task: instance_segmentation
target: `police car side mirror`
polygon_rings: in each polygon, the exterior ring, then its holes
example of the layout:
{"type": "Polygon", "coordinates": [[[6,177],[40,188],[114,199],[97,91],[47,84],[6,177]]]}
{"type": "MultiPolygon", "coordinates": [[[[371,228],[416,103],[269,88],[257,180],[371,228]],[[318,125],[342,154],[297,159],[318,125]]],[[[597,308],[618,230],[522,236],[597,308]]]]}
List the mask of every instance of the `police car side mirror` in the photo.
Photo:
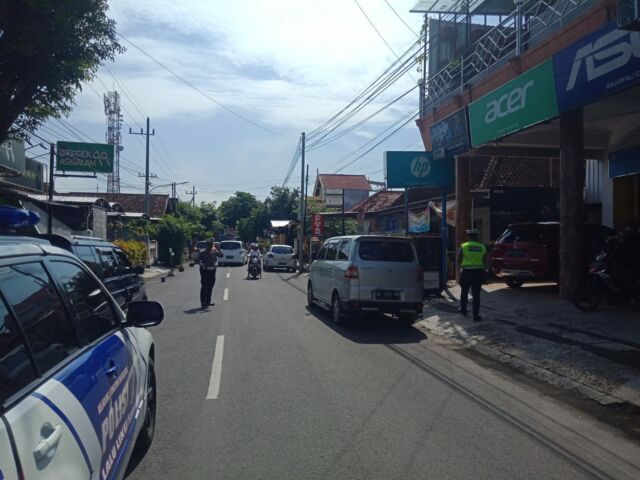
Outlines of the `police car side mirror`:
{"type": "Polygon", "coordinates": [[[138,274],[139,275],[143,275],[144,273],[144,267],[143,267],[139,265],[134,267],[134,273],[138,274]]]}
{"type": "Polygon", "coordinates": [[[149,327],[157,325],[162,322],[164,315],[163,305],[155,301],[132,301],[127,306],[127,311],[126,320],[128,325],[139,327],[149,327]]]}

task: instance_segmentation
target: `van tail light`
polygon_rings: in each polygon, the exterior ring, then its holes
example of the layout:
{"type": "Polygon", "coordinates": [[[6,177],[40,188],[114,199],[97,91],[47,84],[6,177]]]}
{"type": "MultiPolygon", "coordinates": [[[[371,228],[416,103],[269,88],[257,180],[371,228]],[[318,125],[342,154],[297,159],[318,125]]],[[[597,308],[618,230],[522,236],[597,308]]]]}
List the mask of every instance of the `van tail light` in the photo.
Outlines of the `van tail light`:
{"type": "Polygon", "coordinates": [[[355,280],[359,279],[359,272],[358,267],[354,265],[350,265],[346,270],[344,276],[346,278],[351,280],[355,280]]]}
{"type": "Polygon", "coordinates": [[[418,267],[416,270],[416,281],[421,284],[423,283],[424,276],[424,272],[422,268],[418,267]]]}

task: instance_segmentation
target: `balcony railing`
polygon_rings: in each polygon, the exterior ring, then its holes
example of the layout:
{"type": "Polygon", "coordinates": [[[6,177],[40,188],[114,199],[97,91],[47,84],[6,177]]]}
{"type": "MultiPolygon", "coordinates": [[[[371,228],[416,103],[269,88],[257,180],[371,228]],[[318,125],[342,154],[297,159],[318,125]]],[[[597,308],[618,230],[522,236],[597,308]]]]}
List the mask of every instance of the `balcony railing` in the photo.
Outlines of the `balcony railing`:
{"type": "Polygon", "coordinates": [[[561,28],[568,21],[585,9],[595,4],[599,0],[534,0],[523,4],[480,38],[462,55],[450,61],[444,68],[427,78],[424,90],[423,113],[457,93],[462,93],[465,87],[485,77],[495,68],[509,59],[520,55],[525,51],[539,44],[561,28]]]}

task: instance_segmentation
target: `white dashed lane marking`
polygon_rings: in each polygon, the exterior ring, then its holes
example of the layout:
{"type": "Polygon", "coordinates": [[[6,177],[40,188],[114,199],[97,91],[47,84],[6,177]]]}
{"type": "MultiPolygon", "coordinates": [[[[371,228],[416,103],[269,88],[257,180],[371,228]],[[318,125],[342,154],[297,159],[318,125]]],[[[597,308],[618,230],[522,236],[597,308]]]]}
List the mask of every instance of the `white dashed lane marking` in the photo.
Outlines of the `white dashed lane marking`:
{"type": "Polygon", "coordinates": [[[229,298],[229,292],[228,288],[225,288],[224,291],[223,297],[223,301],[227,301],[229,298]]]}
{"type": "Polygon", "coordinates": [[[222,364],[224,345],[224,336],[221,335],[217,337],[209,385],[206,399],[217,399],[219,393],[221,378],[222,364]]]}

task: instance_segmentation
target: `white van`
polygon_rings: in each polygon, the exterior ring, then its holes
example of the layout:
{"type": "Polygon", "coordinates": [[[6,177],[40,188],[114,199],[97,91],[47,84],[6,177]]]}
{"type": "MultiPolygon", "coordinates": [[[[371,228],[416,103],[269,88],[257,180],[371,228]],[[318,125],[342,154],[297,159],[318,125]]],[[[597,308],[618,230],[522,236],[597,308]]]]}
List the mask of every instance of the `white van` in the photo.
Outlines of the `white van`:
{"type": "Polygon", "coordinates": [[[414,322],[423,312],[423,274],[413,242],[409,239],[384,236],[346,236],[327,239],[321,248],[315,261],[311,264],[307,289],[308,305],[311,307],[317,304],[331,309],[334,321],[339,323],[353,313],[378,312],[394,314],[404,320],[414,322]]]}
{"type": "Polygon", "coordinates": [[[229,240],[220,242],[220,249],[224,256],[218,260],[219,265],[232,264],[236,264],[243,265],[247,263],[247,252],[244,248],[242,242],[237,240],[229,240]]]}

